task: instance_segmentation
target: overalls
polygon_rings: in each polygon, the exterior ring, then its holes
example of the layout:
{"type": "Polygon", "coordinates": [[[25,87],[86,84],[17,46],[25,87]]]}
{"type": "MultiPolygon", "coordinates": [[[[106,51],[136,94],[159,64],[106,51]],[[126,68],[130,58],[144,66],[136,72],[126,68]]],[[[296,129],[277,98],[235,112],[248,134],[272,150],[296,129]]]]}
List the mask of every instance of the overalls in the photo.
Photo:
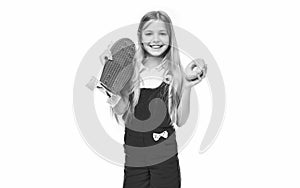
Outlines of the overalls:
{"type": "MultiPolygon", "coordinates": [[[[162,123],[152,130],[144,132],[140,132],[129,128],[130,124],[125,124],[124,146],[125,158],[123,188],[180,188],[181,184],[181,179],[179,163],[175,130],[172,125],[171,120],[167,111],[163,120],[162,123]],[[152,148],[149,150],[144,150],[144,148],[152,148]]],[[[149,103],[154,99],[162,99],[168,110],[168,90],[169,84],[163,81],[157,88],[141,88],[139,100],[135,108],[134,117],[140,120],[147,120],[151,115],[149,109],[149,103]]]]}

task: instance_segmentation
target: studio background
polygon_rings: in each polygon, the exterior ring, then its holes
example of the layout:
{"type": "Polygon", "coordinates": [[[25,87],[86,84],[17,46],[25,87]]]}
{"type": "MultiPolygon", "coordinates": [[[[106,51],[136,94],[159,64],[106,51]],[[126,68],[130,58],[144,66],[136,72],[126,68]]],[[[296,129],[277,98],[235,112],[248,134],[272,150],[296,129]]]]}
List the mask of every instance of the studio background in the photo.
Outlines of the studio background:
{"type": "MultiPolygon", "coordinates": [[[[137,23],[146,12],[154,10],[162,10],[168,13],[174,24],[183,28],[195,35],[205,44],[216,60],[223,76],[226,92],[226,112],[221,131],[212,147],[201,156],[198,151],[205,129],[205,124],[200,126],[190,143],[179,155],[182,174],[182,188],[205,187],[209,188],[228,187],[236,188],[245,187],[299,187],[300,152],[299,121],[300,90],[298,85],[300,31],[299,20],[300,15],[298,1],[233,1],[184,1],[179,3],[174,1],[154,1],[135,1],[1,1],[0,6],[1,33],[0,42],[1,121],[0,142],[1,153],[0,158],[0,187],[116,187],[121,187],[123,182],[123,169],[100,158],[85,143],[78,130],[73,112],[73,86],[76,72],[83,57],[91,46],[99,39],[108,33],[125,25],[137,23]]],[[[204,105],[199,104],[200,114],[207,118],[210,112],[206,110],[204,105]]],[[[206,81],[196,86],[201,91],[207,92],[208,86],[206,81]]]]}

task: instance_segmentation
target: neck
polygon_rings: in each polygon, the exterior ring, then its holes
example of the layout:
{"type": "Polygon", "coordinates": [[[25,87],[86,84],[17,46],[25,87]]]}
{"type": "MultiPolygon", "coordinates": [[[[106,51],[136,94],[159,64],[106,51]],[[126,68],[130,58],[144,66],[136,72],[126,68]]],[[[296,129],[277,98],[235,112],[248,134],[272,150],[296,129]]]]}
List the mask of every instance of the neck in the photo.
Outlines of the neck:
{"type": "Polygon", "coordinates": [[[149,56],[145,59],[144,65],[148,67],[148,68],[152,68],[157,66],[162,62],[163,58],[159,57],[149,56]]]}

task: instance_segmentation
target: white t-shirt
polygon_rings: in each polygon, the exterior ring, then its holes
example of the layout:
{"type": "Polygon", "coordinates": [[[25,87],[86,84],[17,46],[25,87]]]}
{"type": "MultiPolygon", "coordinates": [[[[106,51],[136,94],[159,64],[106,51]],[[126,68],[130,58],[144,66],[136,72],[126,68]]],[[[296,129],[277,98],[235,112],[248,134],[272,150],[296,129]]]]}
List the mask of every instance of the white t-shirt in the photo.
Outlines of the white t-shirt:
{"type": "Polygon", "coordinates": [[[161,64],[159,64],[159,65],[153,68],[149,68],[145,66],[142,63],[140,70],[140,79],[141,77],[140,84],[140,88],[155,88],[159,86],[164,81],[166,81],[166,71],[163,66],[165,63],[161,64]]]}

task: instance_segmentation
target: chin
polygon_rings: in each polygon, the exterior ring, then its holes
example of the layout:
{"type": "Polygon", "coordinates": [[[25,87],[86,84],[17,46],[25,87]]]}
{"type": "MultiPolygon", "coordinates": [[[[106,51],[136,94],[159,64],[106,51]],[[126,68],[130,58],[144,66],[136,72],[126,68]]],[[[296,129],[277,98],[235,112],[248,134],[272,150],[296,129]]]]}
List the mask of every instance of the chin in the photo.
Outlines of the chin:
{"type": "Polygon", "coordinates": [[[162,56],[163,52],[155,53],[157,52],[148,52],[148,54],[155,57],[159,57],[162,56]]]}

